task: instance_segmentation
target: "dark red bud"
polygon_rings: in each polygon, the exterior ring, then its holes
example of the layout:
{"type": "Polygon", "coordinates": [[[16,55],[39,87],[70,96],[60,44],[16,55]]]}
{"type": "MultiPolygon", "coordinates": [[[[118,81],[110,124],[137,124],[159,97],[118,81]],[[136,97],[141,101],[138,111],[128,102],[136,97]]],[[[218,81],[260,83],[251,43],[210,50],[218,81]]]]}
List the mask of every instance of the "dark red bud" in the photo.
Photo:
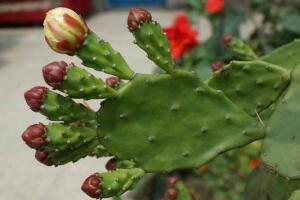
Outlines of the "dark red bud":
{"type": "Polygon", "coordinates": [[[169,177],[167,179],[167,185],[170,189],[170,187],[174,187],[178,180],[178,178],[173,176],[169,177]]]}
{"type": "Polygon", "coordinates": [[[234,39],[234,36],[229,34],[224,36],[223,37],[223,43],[224,47],[227,47],[225,48],[229,47],[230,42],[234,39]]]}
{"type": "Polygon", "coordinates": [[[220,69],[224,66],[224,62],[222,61],[215,61],[215,62],[211,64],[211,68],[213,72],[214,72],[220,69]]]}
{"type": "Polygon", "coordinates": [[[27,103],[33,111],[38,112],[36,111],[40,111],[42,105],[46,94],[48,90],[46,87],[38,86],[32,88],[26,92],[25,92],[24,96],[27,103]]]}
{"type": "Polygon", "coordinates": [[[84,181],[84,182],[81,187],[82,191],[86,193],[90,197],[98,199],[101,198],[101,178],[95,174],[90,176],[84,181]]]}
{"type": "Polygon", "coordinates": [[[111,171],[116,170],[117,166],[117,160],[114,158],[111,159],[106,163],[105,168],[109,171],[111,171]]]}
{"type": "Polygon", "coordinates": [[[44,79],[48,85],[52,86],[54,89],[58,88],[63,80],[66,73],[66,69],[68,65],[66,62],[62,61],[58,62],[52,62],[43,67],[43,75],[44,79]]]}
{"type": "Polygon", "coordinates": [[[178,190],[175,188],[169,188],[167,191],[167,195],[169,200],[175,200],[178,194],[178,190]]]}
{"type": "Polygon", "coordinates": [[[113,88],[116,88],[118,86],[119,82],[119,78],[117,77],[110,77],[108,78],[107,78],[105,82],[106,82],[107,85],[113,88]]]}
{"type": "Polygon", "coordinates": [[[136,30],[141,24],[145,22],[153,20],[151,15],[146,9],[140,8],[132,8],[129,13],[127,22],[129,31],[133,31],[136,30]]]}
{"type": "Polygon", "coordinates": [[[40,150],[42,149],[38,150],[37,150],[35,154],[35,158],[40,162],[48,166],[51,166],[52,164],[52,163],[48,158],[48,152],[47,152],[44,150],[40,150]]]}
{"type": "Polygon", "coordinates": [[[45,128],[43,124],[35,124],[30,126],[23,132],[22,137],[22,138],[27,145],[32,148],[37,149],[41,148],[46,142],[46,137],[45,128]]]}

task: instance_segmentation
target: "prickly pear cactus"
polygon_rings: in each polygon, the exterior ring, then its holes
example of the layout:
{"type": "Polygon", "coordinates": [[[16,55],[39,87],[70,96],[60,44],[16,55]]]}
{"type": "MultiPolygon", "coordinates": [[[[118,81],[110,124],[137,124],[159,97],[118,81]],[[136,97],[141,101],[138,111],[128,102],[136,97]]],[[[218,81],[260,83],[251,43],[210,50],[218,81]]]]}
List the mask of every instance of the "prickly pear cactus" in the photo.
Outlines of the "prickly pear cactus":
{"type": "Polygon", "coordinates": [[[300,83],[300,67],[296,67],[293,71],[292,76],[292,81],[290,86],[288,90],[283,99],[279,103],[270,120],[269,121],[267,133],[267,137],[265,140],[263,149],[262,154],[262,158],[265,163],[272,166],[277,171],[282,175],[288,177],[292,179],[300,179],[299,165],[300,167],[300,159],[297,159],[297,153],[300,149],[298,133],[299,130],[298,127],[300,117],[299,106],[300,97],[299,93],[300,83]],[[287,157],[281,155],[290,155],[287,157]]]}
{"type": "MultiPolygon", "coordinates": [[[[258,114],[279,100],[290,82],[290,67],[281,67],[280,63],[268,63],[269,58],[263,61],[241,42],[231,46],[245,61],[235,61],[220,69],[216,69],[213,76],[205,83],[194,73],[175,69],[170,53],[169,43],[159,24],[153,20],[151,15],[147,10],[140,8],[131,9],[128,18],[128,27],[135,37],[135,43],[145,51],[150,59],[166,73],[160,74],[142,74],[132,71],[121,54],[108,43],[91,31],[81,17],[71,10],[64,8],[57,8],[48,12],[44,24],[46,41],[53,50],[59,53],[78,56],[84,66],[116,76],[103,81],[82,68],[62,61],[50,63],[43,68],[43,74],[45,81],[53,90],[40,86],[34,87],[25,93],[26,102],[33,111],[41,113],[53,122],[47,125],[39,123],[28,127],[22,136],[27,145],[36,150],[36,159],[45,164],[57,166],[76,161],[87,156],[103,157],[114,156],[106,165],[108,172],[93,174],[86,179],[80,188],[92,198],[118,197],[128,190],[133,189],[143,175],[151,172],[162,173],[171,172],[175,170],[195,168],[205,164],[224,152],[244,146],[265,136],[265,124],[258,114]],[[86,104],[71,99],[102,99],[100,110],[92,111],[86,104]]],[[[180,180],[170,188],[167,199],[191,200],[189,191],[180,180]]],[[[293,105],[297,80],[291,86],[287,95],[294,95],[291,99],[293,105]]],[[[292,66],[297,59],[293,56],[292,66]]],[[[297,127],[290,125],[291,130],[297,127]]],[[[299,163],[295,161],[291,165],[299,163]]]]}

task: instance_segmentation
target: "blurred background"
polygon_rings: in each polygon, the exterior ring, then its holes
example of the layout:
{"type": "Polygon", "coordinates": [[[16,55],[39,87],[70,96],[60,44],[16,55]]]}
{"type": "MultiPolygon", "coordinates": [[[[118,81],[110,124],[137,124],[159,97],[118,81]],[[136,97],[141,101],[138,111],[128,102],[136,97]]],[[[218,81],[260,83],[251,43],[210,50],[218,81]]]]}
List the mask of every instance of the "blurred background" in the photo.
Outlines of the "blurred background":
{"type": "MultiPolygon", "coordinates": [[[[299,0],[179,0],[20,0],[0,0],[0,131],[0,200],[52,200],[56,199],[69,200],[86,200],[91,199],[80,191],[81,184],[87,176],[97,171],[104,171],[105,159],[85,158],[75,164],[69,164],[58,167],[46,167],[35,161],[33,151],[25,146],[20,134],[30,125],[39,122],[46,122],[45,118],[29,109],[23,97],[24,92],[34,86],[45,85],[41,71],[42,67],[52,61],[62,60],[80,65],[80,61],[76,58],[54,53],[47,45],[44,40],[42,24],[45,14],[49,9],[60,6],[68,7],[85,17],[90,28],[102,38],[108,41],[126,58],[128,63],[136,72],[149,73],[155,69],[154,64],[148,60],[143,52],[133,44],[133,38],[127,28],[127,15],[130,7],[137,6],[145,7],[151,11],[153,18],[161,23],[170,41],[173,57],[178,67],[195,71],[205,80],[211,73],[210,65],[216,61],[226,62],[232,59],[222,44],[222,38],[227,34],[231,34],[248,42],[258,55],[262,55],[283,44],[287,43],[300,36],[300,17],[299,0]]],[[[94,109],[98,109],[99,102],[89,102],[94,109]]],[[[108,77],[101,73],[90,71],[98,76],[103,78],[108,77]]]]}

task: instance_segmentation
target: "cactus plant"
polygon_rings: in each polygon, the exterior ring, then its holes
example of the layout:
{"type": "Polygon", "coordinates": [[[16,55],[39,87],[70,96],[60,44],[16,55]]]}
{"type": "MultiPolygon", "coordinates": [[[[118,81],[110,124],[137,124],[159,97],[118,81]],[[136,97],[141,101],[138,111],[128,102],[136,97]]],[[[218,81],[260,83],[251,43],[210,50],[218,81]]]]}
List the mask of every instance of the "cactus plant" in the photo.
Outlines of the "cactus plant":
{"type": "MultiPolygon", "coordinates": [[[[128,27],[136,39],[136,44],[144,50],[152,61],[166,73],[160,74],[142,74],[133,72],[124,59],[111,45],[91,31],[80,16],[67,8],[57,8],[48,12],[44,24],[46,41],[53,50],[59,53],[75,55],[81,59],[84,66],[116,76],[104,81],[95,77],[84,69],[62,61],[50,63],[43,68],[43,75],[46,83],[51,86],[52,90],[41,86],[35,87],[25,93],[26,102],[34,112],[39,112],[54,122],[47,125],[35,124],[26,129],[22,136],[27,145],[36,150],[36,159],[47,165],[60,165],[70,162],[75,162],[87,156],[105,157],[114,156],[106,166],[109,172],[91,174],[83,183],[82,190],[93,198],[118,197],[128,190],[131,190],[146,173],[170,173],[176,170],[196,168],[207,163],[216,157],[228,151],[242,147],[256,140],[264,138],[266,128],[260,117],[261,113],[282,99],[282,94],[289,98],[288,102],[295,108],[297,83],[297,70],[291,71],[291,67],[282,67],[280,62],[268,62],[273,53],[260,59],[244,44],[228,46],[246,57],[239,56],[248,61],[234,61],[222,68],[218,67],[211,78],[205,82],[194,73],[176,69],[171,58],[168,41],[159,24],[153,21],[151,15],[147,10],[140,8],[131,9],[128,18],[128,27]],[[96,112],[82,104],[75,101],[71,98],[88,99],[103,99],[100,109],[96,112]],[[58,89],[63,95],[53,91],[58,89]]],[[[278,130],[268,134],[264,149],[274,151],[266,154],[273,159],[285,159],[280,156],[271,156],[278,151],[271,142],[278,139],[278,133],[283,133],[277,126],[284,127],[278,121],[290,114],[297,117],[298,110],[290,111],[288,107],[279,104],[270,121],[270,127],[275,126],[278,130]]],[[[188,188],[180,181],[169,181],[171,185],[168,189],[167,199],[191,200],[188,188]]],[[[282,161],[279,172],[291,178],[298,178],[299,173],[295,171],[298,161],[295,157],[295,162],[289,163],[282,161]]],[[[291,121],[290,130],[284,128],[292,137],[297,124],[291,121]]],[[[294,54],[290,65],[300,62],[294,54]]],[[[299,48],[290,52],[300,53],[299,48]]]]}

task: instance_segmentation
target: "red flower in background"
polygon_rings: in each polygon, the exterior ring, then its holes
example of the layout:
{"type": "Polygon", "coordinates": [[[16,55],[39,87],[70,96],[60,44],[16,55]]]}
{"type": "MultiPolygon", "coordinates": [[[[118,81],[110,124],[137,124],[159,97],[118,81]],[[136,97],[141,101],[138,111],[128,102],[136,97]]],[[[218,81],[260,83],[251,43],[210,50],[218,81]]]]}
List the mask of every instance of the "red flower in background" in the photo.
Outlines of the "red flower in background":
{"type": "Polygon", "coordinates": [[[166,33],[171,47],[171,51],[173,59],[177,59],[181,58],[184,53],[191,51],[193,47],[199,44],[199,42],[197,39],[198,31],[194,30],[187,16],[183,15],[180,15],[176,17],[175,22],[173,26],[164,28],[164,32],[166,33]]]}
{"type": "Polygon", "coordinates": [[[256,169],[259,165],[260,164],[260,160],[256,159],[254,160],[252,160],[250,164],[250,165],[252,169],[256,169]]]}
{"type": "Polygon", "coordinates": [[[205,9],[207,13],[212,14],[217,13],[222,11],[224,7],[224,0],[206,0],[205,9]]]}

